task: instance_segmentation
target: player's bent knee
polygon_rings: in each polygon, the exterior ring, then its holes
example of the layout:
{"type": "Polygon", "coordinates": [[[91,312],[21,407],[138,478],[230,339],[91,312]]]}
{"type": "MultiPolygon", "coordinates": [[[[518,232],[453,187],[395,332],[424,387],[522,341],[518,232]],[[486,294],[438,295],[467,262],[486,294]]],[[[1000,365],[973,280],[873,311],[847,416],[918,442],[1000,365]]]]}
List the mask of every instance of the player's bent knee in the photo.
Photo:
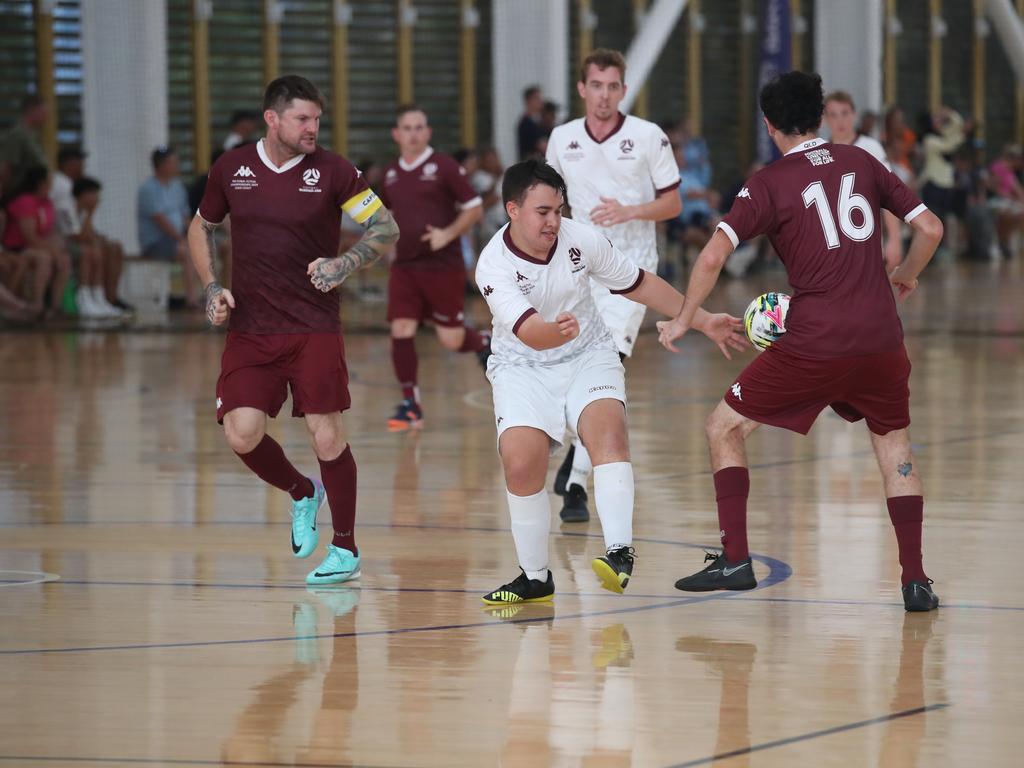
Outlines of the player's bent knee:
{"type": "Polygon", "coordinates": [[[229,445],[234,452],[240,454],[247,454],[254,450],[259,444],[263,438],[264,432],[262,428],[258,429],[240,429],[229,426],[225,421],[225,436],[229,445]]]}
{"type": "Polygon", "coordinates": [[[312,435],[312,439],[314,451],[319,459],[323,461],[331,461],[337,458],[344,450],[347,445],[343,431],[328,428],[319,430],[312,435]]]}

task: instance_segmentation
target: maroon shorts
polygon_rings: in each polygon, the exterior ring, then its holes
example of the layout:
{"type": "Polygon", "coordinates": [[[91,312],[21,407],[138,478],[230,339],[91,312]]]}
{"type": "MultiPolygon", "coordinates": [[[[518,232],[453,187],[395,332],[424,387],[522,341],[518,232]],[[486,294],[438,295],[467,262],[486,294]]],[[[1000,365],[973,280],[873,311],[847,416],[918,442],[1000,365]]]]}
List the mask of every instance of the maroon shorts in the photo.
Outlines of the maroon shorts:
{"type": "Polygon", "coordinates": [[[466,278],[466,272],[463,268],[439,270],[410,269],[395,265],[391,268],[388,286],[388,301],[387,320],[403,319],[428,320],[439,326],[450,327],[460,327],[465,323],[463,314],[466,278]]]}
{"type": "Polygon", "coordinates": [[[879,435],[910,426],[908,383],[911,367],[903,344],[896,348],[877,354],[831,359],[811,359],[796,357],[780,349],[770,348],[745,368],[725,395],[725,402],[739,414],[759,423],[781,427],[804,434],[809,431],[819,413],[827,406],[852,423],[864,418],[870,431],[879,435]]]}
{"type": "Polygon", "coordinates": [[[281,334],[270,335],[229,332],[222,357],[221,372],[216,388],[217,420],[221,424],[225,413],[240,407],[255,408],[273,417],[277,415],[286,399],[290,386],[293,400],[292,416],[299,417],[309,414],[325,414],[348,410],[351,404],[342,335],[333,333],[281,334]]]}

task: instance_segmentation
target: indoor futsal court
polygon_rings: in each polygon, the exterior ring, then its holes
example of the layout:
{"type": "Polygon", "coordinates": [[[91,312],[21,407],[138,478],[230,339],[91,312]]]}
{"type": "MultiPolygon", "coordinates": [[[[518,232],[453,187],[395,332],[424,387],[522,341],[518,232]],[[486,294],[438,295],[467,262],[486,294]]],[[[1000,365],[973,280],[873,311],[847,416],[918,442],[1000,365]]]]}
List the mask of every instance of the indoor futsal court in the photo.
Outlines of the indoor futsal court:
{"type": "MultiPolygon", "coordinates": [[[[379,310],[349,303],[344,313],[354,400],[348,427],[359,459],[359,537],[364,554],[362,579],[336,588],[307,588],[301,580],[309,566],[289,553],[287,499],[249,476],[230,451],[213,417],[213,390],[222,335],[211,331],[7,334],[0,349],[0,525],[0,764],[15,766],[752,766],[1020,766],[1024,614],[1020,582],[1024,357],[1019,260],[1005,264],[934,263],[902,310],[912,364],[912,433],[925,485],[925,562],[943,604],[930,614],[903,612],[895,544],[866,430],[825,412],[807,438],[765,427],[751,441],[750,542],[760,583],[755,592],[694,595],[675,591],[674,580],[695,570],[719,537],[701,423],[747,358],[725,361],[704,340],[688,337],[678,358],[661,350],[649,326],[627,368],[631,449],[637,479],[636,570],[624,596],[600,590],[589,562],[602,549],[598,521],[559,527],[553,495],[552,568],[558,592],[552,604],[485,609],[479,596],[516,570],[487,384],[473,358],[450,358],[428,334],[421,334],[426,425],[421,433],[388,434],[382,426],[394,394],[379,310]]],[[[738,313],[755,294],[782,286],[783,272],[724,282],[710,305],[738,313]]],[[[311,458],[302,421],[279,417],[271,431],[308,471],[311,458]]]]}

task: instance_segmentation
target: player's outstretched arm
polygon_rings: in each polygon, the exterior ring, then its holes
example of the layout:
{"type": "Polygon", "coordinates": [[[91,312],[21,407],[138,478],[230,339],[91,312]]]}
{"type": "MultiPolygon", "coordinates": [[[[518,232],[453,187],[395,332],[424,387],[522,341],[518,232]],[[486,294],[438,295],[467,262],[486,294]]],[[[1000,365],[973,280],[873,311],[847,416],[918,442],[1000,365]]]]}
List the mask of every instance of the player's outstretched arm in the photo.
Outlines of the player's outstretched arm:
{"type": "Polygon", "coordinates": [[[533,314],[523,321],[516,332],[519,339],[528,346],[539,351],[556,348],[570,341],[579,335],[579,325],[577,320],[570,312],[562,312],[556,318],[554,322],[548,323],[538,314],[533,314]]]}
{"type": "Polygon", "coordinates": [[[902,299],[909,295],[917,286],[917,278],[931,259],[943,237],[943,225],[940,219],[928,210],[924,210],[909,222],[914,233],[904,262],[890,272],[890,283],[897,288],[899,298],[902,299]]]}
{"type": "Polygon", "coordinates": [[[446,228],[427,226],[427,232],[420,237],[421,241],[429,242],[431,250],[436,252],[459,238],[483,218],[483,205],[474,205],[460,211],[455,220],[446,228]]]}
{"type": "Polygon", "coordinates": [[[314,286],[323,292],[327,292],[342,284],[347,277],[356,271],[371,265],[385,255],[399,238],[400,233],[397,223],[388,209],[382,206],[366,221],[366,230],[361,240],[345,253],[339,256],[327,259],[323,258],[315,260],[308,265],[307,272],[314,286]]]}
{"type": "Polygon", "coordinates": [[[230,310],[236,306],[231,292],[220,285],[216,276],[214,256],[217,250],[214,234],[219,225],[205,220],[197,214],[190,223],[187,236],[191,260],[204,287],[204,300],[207,319],[210,324],[216,326],[223,324],[229,318],[230,310]]]}
{"type": "Polygon", "coordinates": [[[681,337],[692,327],[696,327],[695,319],[701,311],[701,306],[710,294],[716,283],[725,262],[734,249],[733,243],[721,229],[716,229],[711,238],[702,250],[693,268],[681,310],[672,321],[658,323],[659,341],[670,351],[678,351],[673,342],[681,337]]]}

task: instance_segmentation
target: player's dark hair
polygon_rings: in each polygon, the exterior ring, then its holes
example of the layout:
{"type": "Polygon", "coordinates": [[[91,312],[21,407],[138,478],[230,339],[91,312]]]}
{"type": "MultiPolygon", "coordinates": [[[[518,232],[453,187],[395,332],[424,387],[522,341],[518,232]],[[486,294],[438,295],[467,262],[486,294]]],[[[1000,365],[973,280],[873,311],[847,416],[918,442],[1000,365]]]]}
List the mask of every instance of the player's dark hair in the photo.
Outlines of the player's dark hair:
{"type": "Polygon", "coordinates": [[[502,198],[504,204],[515,201],[518,205],[522,205],[529,190],[540,184],[550,186],[562,195],[563,199],[567,199],[567,191],[565,182],[561,175],[543,160],[531,159],[510,166],[505,172],[502,184],[502,198]]]}
{"type": "Polygon", "coordinates": [[[530,85],[523,90],[522,94],[522,98],[524,102],[525,102],[532,98],[533,96],[541,93],[541,88],[537,85],[530,85]]]}
{"type": "Polygon", "coordinates": [[[82,177],[74,182],[72,193],[75,198],[88,193],[102,190],[102,184],[96,179],[89,177],[82,177]]]}
{"type": "Polygon", "coordinates": [[[824,106],[821,76],[815,73],[805,73],[798,71],[791,71],[777,76],[767,83],[760,91],[760,108],[769,123],[784,134],[795,136],[805,134],[817,130],[821,123],[824,106]]]}
{"type": "Polygon", "coordinates": [[[40,186],[45,182],[49,175],[49,171],[44,165],[32,165],[26,170],[19,186],[12,198],[22,194],[30,194],[35,195],[40,186]]]}
{"type": "Polygon", "coordinates": [[[237,110],[232,113],[229,124],[232,128],[236,127],[239,123],[246,122],[258,122],[260,118],[258,114],[250,110],[237,110]]]}
{"type": "Polygon", "coordinates": [[[284,112],[295,99],[316,103],[322,111],[325,107],[324,98],[317,88],[307,79],[296,75],[285,75],[274,80],[267,86],[264,96],[263,107],[264,111],[271,109],[280,114],[284,112]]]}
{"type": "MultiPolygon", "coordinates": [[[[426,112],[422,107],[415,103],[408,102],[410,103],[404,103],[398,106],[395,112],[395,123],[396,127],[402,117],[406,114],[414,112],[420,112],[424,114],[425,118],[427,117],[426,112]]],[[[427,118],[428,122],[429,125],[429,118],[427,118]]]]}
{"type": "Polygon", "coordinates": [[[610,67],[616,67],[619,72],[621,80],[625,83],[626,65],[625,59],[621,52],[615,50],[603,48],[598,48],[589,54],[583,61],[581,66],[579,82],[586,84],[589,67],[595,65],[602,71],[610,67]]]}
{"type": "Polygon", "coordinates": [[[176,153],[175,149],[171,146],[167,145],[162,145],[155,148],[151,154],[151,163],[154,170],[156,170],[170,157],[174,156],[176,153]]]}

